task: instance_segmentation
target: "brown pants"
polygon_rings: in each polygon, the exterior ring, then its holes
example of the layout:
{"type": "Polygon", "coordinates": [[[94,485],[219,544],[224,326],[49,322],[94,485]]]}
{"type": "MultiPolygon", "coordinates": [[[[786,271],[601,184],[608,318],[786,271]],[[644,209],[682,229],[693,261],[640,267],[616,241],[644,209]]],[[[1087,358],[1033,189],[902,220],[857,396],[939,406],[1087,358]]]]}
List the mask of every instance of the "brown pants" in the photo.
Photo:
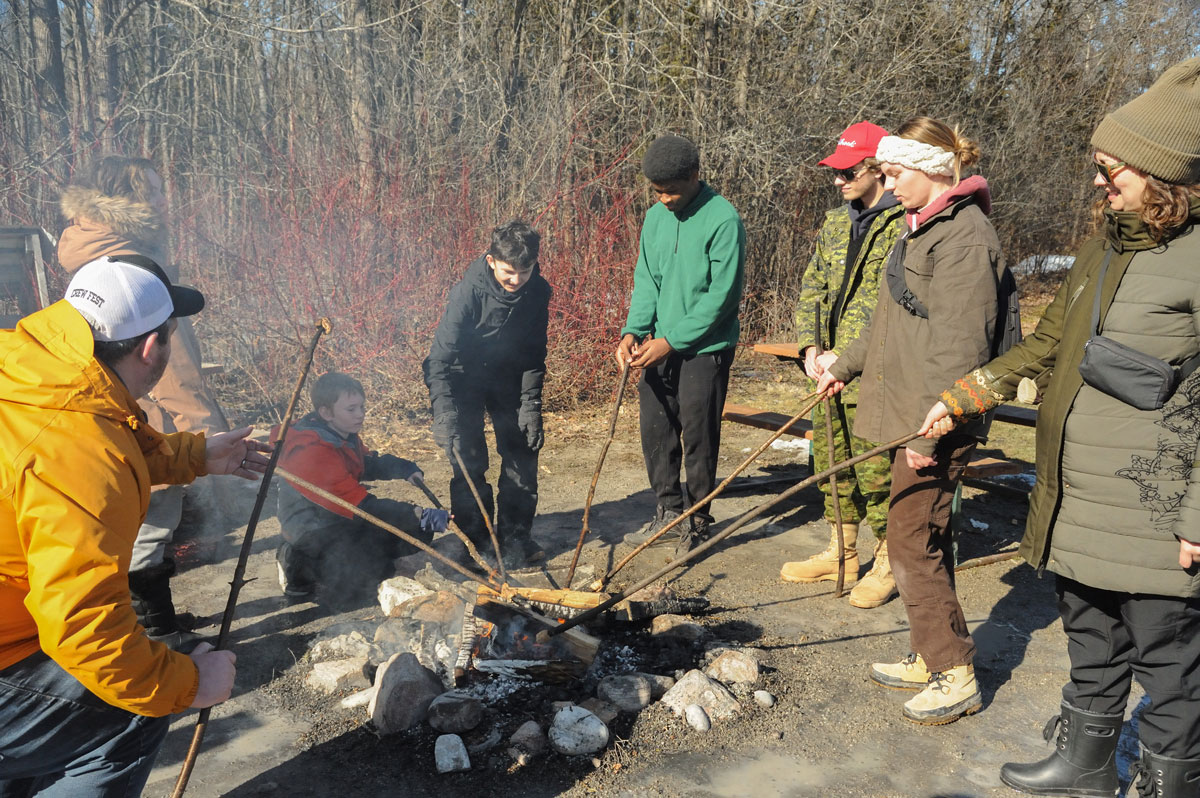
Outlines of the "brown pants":
{"type": "Polygon", "coordinates": [[[909,619],[911,649],[922,656],[929,671],[937,672],[972,663],[975,647],[955,592],[954,568],[950,512],[955,487],[976,445],[975,439],[952,435],[940,440],[934,454],[937,464],[918,471],[908,467],[905,448],[892,453],[892,478],[887,530],[888,551],[895,580],[909,619]]]}

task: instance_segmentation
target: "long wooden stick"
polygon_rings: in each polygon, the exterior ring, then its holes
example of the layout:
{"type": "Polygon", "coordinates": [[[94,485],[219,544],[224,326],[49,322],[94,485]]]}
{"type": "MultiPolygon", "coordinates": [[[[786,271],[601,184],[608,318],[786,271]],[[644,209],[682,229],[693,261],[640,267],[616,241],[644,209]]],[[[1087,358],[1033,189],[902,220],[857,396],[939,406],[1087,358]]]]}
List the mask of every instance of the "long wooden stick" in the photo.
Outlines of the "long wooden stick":
{"type": "MultiPolygon", "coordinates": [[[[836,529],[836,540],[838,548],[838,567],[835,588],[835,597],[840,598],[844,594],[845,578],[845,543],[836,473],[829,476],[830,493],[833,506],[834,521],[836,529]]],[[[835,440],[831,415],[832,403],[827,395],[822,398],[825,421],[829,466],[834,466],[834,450],[835,440]]]]}
{"type": "Polygon", "coordinates": [[[631,369],[629,360],[622,365],[621,373],[607,436],[602,446],[592,478],[585,503],[582,520],[582,526],[580,534],[565,581],[565,588],[570,589],[580,554],[586,538],[590,531],[589,522],[591,508],[602,467],[611,444],[614,439],[619,417],[619,413],[631,369]]]}
{"type": "MultiPolygon", "coordinates": [[[[465,545],[471,559],[478,565],[493,579],[497,578],[497,573],[481,556],[474,544],[459,527],[452,517],[447,528],[465,545]]],[[[446,509],[438,498],[427,485],[422,478],[418,477],[414,483],[424,494],[436,509],[446,509]]]]}
{"type": "Polygon", "coordinates": [[[481,496],[467,470],[464,462],[457,448],[452,446],[451,451],[459,467],[460,471],[470,490],[477,504],[479,511],[490,536],[502,581],[507,581],[507,576],[497,535],[486,507],[481,496]]]}
{"type": "Polygon", "coordinates": [[[918,431],[872,449],[837,464],[829,469],[805,479],[740,517],[727,528],[696,548],[669,563],[651,576],[600,605],[565,621],[554,629],[540,631],[536,637],[541,641],[564,632],[574,626],[594,618],[665,575],[711,549],[723,540],[772,507],[835,472],[896,448],[920,436],[918,431]]]}
{"type": "Polygon", "coordinates": [[[499,590],[502,584],[494,579],[495,570],[486,567],[490,578],[486,581],[422,541],[318,486],[282,468],[276,468],[277,473],[290,482],[321,498],[350,512],[354,515],[398,537],[410,545],[429,555],[474,581],[493,590],[499,590]]]}
{"type": "Polygon", "coordinates": [[[596,592],[602,592],[610,580],[631,561],[665,534],[691,516],[722,492],[729,484],[764,452],[772,443],[788,431],[792,425],[810,413],[819,400],[819,394],[815,392],[803,398],[805,403],[801,410],[774,432],[711,492],[634,549],[599,579],[594,581],[589,588],[596,592]]]}
{"type": "MultiPolygon", "coordinates": [[[[301,370],[292,395],[282,420],[278,437],[261,480],[260,486],[245,533],[239,556],[230,585],[230,589],[215,649],[223,649],[227,640],[241,587],[245,584],[244,576],[256,529],[285,440],[295,410],[311,367],[316,348],[322,335],[331,332],[332,328],[328,319],[322,317],[316,324],[316,328],[303,357],[301,370]]],[[[181,798],[185,791],[197,758],[211,712],[211,706],[200,711],[191,743],[172,794],[172,798],[181,798]]]]}

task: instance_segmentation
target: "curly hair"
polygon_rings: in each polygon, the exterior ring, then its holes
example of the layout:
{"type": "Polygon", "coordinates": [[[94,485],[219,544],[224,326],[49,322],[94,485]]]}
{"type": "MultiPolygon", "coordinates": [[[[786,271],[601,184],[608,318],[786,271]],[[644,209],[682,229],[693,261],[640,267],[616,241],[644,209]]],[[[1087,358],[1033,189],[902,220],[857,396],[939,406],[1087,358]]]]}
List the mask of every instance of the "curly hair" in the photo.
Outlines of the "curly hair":
{"type": "MultiPolygon", "coordinates": [[[[1178,230],[1186,225],[1191,213],[1190,204],[1193,199],[1200,199],[1200,184],[1187,185],[1170,183],[1143,172],[1146,184],[1142,197],[1143,204],[1138,216],[1147,227],[1152,238],[1160,244],[1170,239],[1178,230]]],[[[1108,206],[1107,199],[1102,196],[1093,204],[1092,217],[1097,229],[1102,228],[1108,206]]]]}

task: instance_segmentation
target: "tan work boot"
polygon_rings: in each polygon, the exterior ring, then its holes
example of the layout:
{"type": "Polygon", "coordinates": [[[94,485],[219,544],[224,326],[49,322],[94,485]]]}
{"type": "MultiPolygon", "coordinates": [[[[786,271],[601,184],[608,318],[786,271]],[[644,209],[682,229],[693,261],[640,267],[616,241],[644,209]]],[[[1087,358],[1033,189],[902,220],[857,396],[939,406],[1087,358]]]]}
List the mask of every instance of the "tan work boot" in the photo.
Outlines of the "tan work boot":
{"type": "Polygon", "coordinates": [[[849,604],[859,608],[874,608],[882,605],[899,593],[890,567],[886,539],[876,545],[873,563],[870,570],[853,588],[849,597],[849,604]]]}
{"type": "MultiPolygon", "coordinates": [[[[783,565],[780,575],[784,581],[805,583],[821,581],[836,581],[838,572],[838,552],[837,525],[830,522],[831,538],[827,549],[803,561],[788,562],[783,565]]],[[[842,527],[845,557],[845,585],[853,585],[857,580],[859,563],[856,546],[858,527],[858,523],[842,523],[842,527]]]]}
{"type": "Polygon", "coordinates": [[[973,714],[981,708],[982,700],[972,665],[961,665],[932,675],[928,685],[904,705],[902,713],[905,718],[923,725],[941,725],[950,723],[965,715],[973,714]]]}
{"type": "Polygon", "coordinates": [[[894,689],[909,690],[920,690],[924,688],[930,679],[931,673],[927,670],[921,655],[911,652],[897,663],[876,663],[871,666],[870,675],[871,680],[880,685],[894,689]]]}

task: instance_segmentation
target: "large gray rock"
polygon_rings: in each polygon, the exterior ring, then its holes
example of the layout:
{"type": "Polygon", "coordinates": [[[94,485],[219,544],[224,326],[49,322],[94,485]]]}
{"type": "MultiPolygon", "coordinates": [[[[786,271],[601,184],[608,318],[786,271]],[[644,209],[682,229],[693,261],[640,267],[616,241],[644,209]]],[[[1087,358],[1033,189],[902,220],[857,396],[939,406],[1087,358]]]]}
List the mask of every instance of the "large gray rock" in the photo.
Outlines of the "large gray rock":
{"type": "Polygon", "coordinates": [[[425,719],[429,706],[435,698],[443,692],[441,681],[428,669],[421,665],[412,653],[395,654],[376,672],[376,692],[368,707],[369,715],[381,735],[392,734],[409,728],[425,719]]]}
{"type": "Polygon", "coordinates": [[[445,733],[457,734],[472,730],[479,725],[483,716],[483,705],[480,700],[456,691],[451,691],[438,696],[428,707],[428,722],[434,730],[445,733]]]}
{"type": "Polygon", "coordinates": [[[609,738],[608,727],[596,716],[587,710],[577,706],[568,706],[557,712],[548,733],[550,744],[558,752],[569,755],[591,754],[605,747],[609,738]]]}
{"type": "Polygon", "coordinates": [[[363,633],[359,631],[352,632],[327,639],[321,640],[314,644],[309,651],[308,657],[313,662],[320,662],[332,660],[361,659],[365,660],[371,655],[371,643],[363,633]]]}
{"type": "Polygon", "coordinates": [[[760,674],[760,666],[757,659],[741,651],[733,650],[727,650],[714,659],[704,670],[705,674],[712,678],[727,684],[743,684],[752,685],[758,682],[760,674]]]}
{"type": "Polygon", "coordinates": [[[645,673],[639,675],[644,676],[652,682],[652,698],[656,700],[659,699],[676,684],[676,679],[670,676],[645,673]]]}
{"type": "Polygon", "coordinates": [[[434,753],[437,771],[441,774],[468,771],[471,766],[468,752],[462,739],[457,734],[445,734],[438,737],[435,742],[434,753]]]}
{"type": "Polygon", "coordinates": [[[414,598],[430,594],[434,592],[418,582],[407,577],[397,576],[380,583],[378,590],[378,600],[384,615],[391,616],[395,608],[414,598]]]}
{"type": "Polygon", "coordinates": [[[607,676],[600,681],[597,688],[597,696],[603,700],[626,712],[637,712],[646,707],[652,701],[655,684],[651,679],[641,673],[627,673],[607,676]]]}
{"type": "Polygon", "coordinates": [[[366,656],[354,659],[343,659],[316,663],[305,679],[307,686],[328,695],[349,690],[357,690],[368,687],[369,683],[364,673],[366,656]]]}
{"type": "Polygon", "coordinates": [[[540,726],[535,720],[529,720],[521,726],[510,736],[508,754],[520,765],[525,765],[541,754],[546,749],[547,739],[540,726]]]}
{"type": "Polygon", "coordinates": [[[678,716],[683,716],[688,705],[697,704],[704,708],[710,719],[719,720],[729,718],[741,710],[740,705],[727,688],[707,676],[699,670],[692,670],[687,673],[663,696],[662,703],[669,708],[678,716]]]}

